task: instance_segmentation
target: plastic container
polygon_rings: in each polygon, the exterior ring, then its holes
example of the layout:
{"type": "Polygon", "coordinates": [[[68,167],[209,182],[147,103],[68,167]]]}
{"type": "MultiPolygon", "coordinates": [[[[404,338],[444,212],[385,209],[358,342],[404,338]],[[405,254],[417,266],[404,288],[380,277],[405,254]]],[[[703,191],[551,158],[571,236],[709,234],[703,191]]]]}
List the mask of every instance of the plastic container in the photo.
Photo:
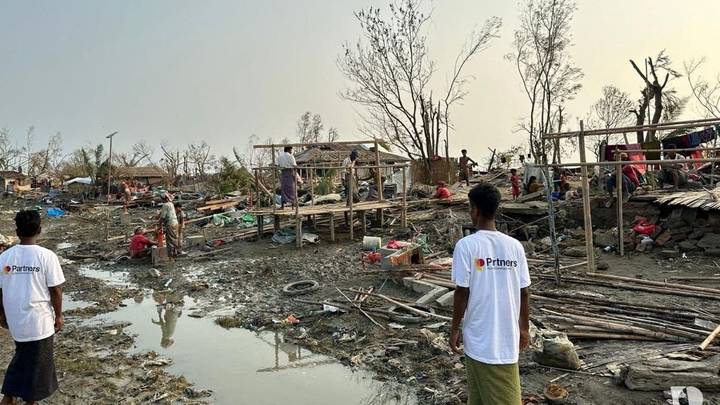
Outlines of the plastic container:
{"type": "Polygon", "coordinates": [[[363,239],[363,249],[369,251],[375,251],[379,250],[382,244],[382,241],[380,237],[366,236],[363,239]]]}

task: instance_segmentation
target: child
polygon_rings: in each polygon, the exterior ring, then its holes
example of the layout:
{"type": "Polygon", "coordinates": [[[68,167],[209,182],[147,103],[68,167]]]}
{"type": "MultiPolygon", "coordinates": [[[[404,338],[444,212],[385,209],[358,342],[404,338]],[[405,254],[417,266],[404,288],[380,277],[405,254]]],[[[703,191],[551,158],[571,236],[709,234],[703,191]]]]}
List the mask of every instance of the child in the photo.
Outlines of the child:
{"type": "Polygon", "coordinates": [[[521,194],[520,189],[520,178],[517,174],[517,169],[514,168],[510,170],[510,175],[511,173],[510,179],[512,187],[512,192],[513,200],[517,199],[520,195],[521,194]]]}
{"type": "Polygon", "coordinates": [[[140,258],[149,256],[150,252],[149,248],[152,246],[157,246],[157,242],[148,238],[145,236],[146,232],[143,227],[137,227],[134,231],[134,235],[131,239],[129,250],[130,254],[132,258],[140,258]]]}
{"type": "Polygon", "coordinates": [[[52,251],[36,245],[37,239],[41,231],[41,216],[36,210],[25,210],[18,213],[15,218],[17,235],[20,239],[20,243],[4,252],[0,257],[0,326],[9,329],[15,343],[15,354],[6,371],[2,388],[2,404],[12,404],[19,398],[28,403],[35,403],[48,397],[58,389],[58,383],[55,370],[53,350],[53,339],[55,334],[62,329],[64,322],[62,311],[62,284],[66,281],[58,258],[52,251]]]}
{"type": "Polygon", "coordinates": [[[440,199],[449,199],[452,195],[445,182],[441,181],[440,181],[437,188],[436,193],[433,198],[440,199]]]}

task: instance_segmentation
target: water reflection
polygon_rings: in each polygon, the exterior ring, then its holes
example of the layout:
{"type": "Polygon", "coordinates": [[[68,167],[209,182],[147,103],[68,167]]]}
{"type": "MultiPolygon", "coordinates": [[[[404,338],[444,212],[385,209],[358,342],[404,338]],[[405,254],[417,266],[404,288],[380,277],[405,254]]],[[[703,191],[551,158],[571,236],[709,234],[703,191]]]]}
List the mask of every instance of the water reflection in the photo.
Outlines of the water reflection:
{"type": "Polygon", "coordinates": [[[172,338],[175,332],[178,319],[182,315],[183,301],[175,302],[168,302],[164,295],[157,293],[152,296],[157,305],[157,310],[158,320],[151,319],[152,323],[160,326],[162,332],[160,344],[162,348],[168,348],[175,342],[172,338]]]}
{"type": "Polygon", "coordinates": [[[407,405],[417,403],[407,386],[391,383],[382,383],[373,379],[373,374],[344,367],[333,358],[315,353],[287,341],[281,333],[268,331],[255,333],[242,329],[227,330],[216,325],[212,319],[182,316],[183,311],[193,311],[197,306],[191,298],[156,293],[151,298],[147,297],[143,300],[129,299],[125,301],[126,307],[95,319],[116,322],[132,322],[127,331],[136,336],[134,352],[154,351],[173,360],[167,371],[185,377],[199,387],[214,390],[213,403],[270,405],[291,403],[301,405],[369,404],[378,405],[407,405]]]}

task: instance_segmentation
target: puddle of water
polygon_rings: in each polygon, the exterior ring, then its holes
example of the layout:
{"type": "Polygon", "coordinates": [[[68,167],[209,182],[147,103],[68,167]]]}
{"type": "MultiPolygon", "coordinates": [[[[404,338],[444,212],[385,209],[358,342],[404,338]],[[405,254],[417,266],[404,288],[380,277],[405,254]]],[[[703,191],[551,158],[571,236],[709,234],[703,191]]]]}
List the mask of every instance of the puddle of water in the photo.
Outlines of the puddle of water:
{"type": "Polygon", "coordinates": [[[63,302],[62,306],[63,312],[72,310],[76,309],[80,309],[92,306],[94,303],[86,301],[80,300],[75,299],[64,293],[63,298],[63,302]]]}
{"type": "Polygon", "coordinates": [[[416,405],[416,400],[406,387],[396,384],[383,383],[372,379],[372,374],[367,372],[354,372],[330,357],[315,354],[296,345],[284,342],[282,336],[273,332],[254,333],[243,329],[223,329],[207,318],[198,319],[187,316],[196,304],[188,296],[179,304],[157,305],[164,299],[157,296],[139,302],[126,300],[127,306],[115,312],[101,316],[100,320],[118,322],[133,322],[126,330],[137,335],[134,351],[154,351],[173,360],[169,372],[183,375],[199,387],[214,390],[214,402],[224,404],[247,404],[270,405],[291,403],[301,405],[369,404],[380,405],[416,405]]]}
{"type": "Polygon", "coordinates": [[[104,282],[109,286],[114,287],[126,287],[132,284],[128,280],[129,273],[126,271],[117,271],[103,270],[92,267],[83,266],[78,271],[79,274],[86,277],[100,280],[104,282]]]}

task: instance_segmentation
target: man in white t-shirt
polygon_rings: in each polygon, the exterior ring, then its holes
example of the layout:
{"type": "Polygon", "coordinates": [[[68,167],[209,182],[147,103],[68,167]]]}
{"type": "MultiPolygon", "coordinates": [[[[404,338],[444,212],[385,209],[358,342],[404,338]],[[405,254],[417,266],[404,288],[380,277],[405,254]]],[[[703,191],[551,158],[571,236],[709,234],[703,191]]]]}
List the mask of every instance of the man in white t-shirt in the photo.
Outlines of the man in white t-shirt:
{"type": "Polygon", "coordinates": [[[283,151],[276,160],[276,164],[281,170],[280,184],[281,186],[281,209],[284,209],[285,204],[287,203],[294,207],[297,203],[296,199],[298,178],[296,170],[297,165],[296,160],[293,154],[293,148],[290,146],[286,146],[283,151]]]}
{"type": "Polygon", "coordinates": [[[501,196],[497,188],[489,183],[481,183],[469,192],[472,219],[477,232],[460,240],[455,246],[452,269],[452,278],[456,285],[450,346],[456,353],[461,354],[461,321],[468,386],[468,404],[517,405],[521,403],[521,394],[518,361],[519,351],[527,347],[529,338],[529,293],[530,277],[524,249],[520,242],[498,231],[495,226],[495,216],[500,204],[501,196]]]}
{"type": "Polygon", "coordinates": [[[15,354],[6,372],[2,388],[2,404],[13,404],[18,397],[30,405],[48,397],[56,390],[58,385],[55,371],[53,351],[53,336],[63,327],[64,321],[62,313],[62,293],[61,286],[65,281],[58,257],[51,251],[35,244],[41,231],[41,222],[40,215],[35,209],[18,212],[15,219],[20,244],[5,251],[0,257],[0,325],[8,328],[15,342],[16,349],[15,354]]]}

